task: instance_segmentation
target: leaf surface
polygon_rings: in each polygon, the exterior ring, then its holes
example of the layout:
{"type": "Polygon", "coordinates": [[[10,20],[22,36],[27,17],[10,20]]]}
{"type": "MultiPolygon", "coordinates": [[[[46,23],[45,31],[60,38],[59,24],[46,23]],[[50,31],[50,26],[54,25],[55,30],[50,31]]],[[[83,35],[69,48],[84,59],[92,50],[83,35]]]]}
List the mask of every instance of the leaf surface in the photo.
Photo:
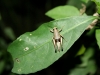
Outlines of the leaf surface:
{"type": "Polygon", "coordinates": [[[96,35],[97,43],[100,49],[100,29],[97,29],[96,31],[96,35]]]}
{"type": "Polygon", "coordinates": [[[52,64],[57,60],[65,53],[68,51],[68,50],[73,44],[81,35],[85,30],[90,23],[96,18],[92,16],[73,16],[75,17],[71,17],[63,19],[56,20],[46,23],[42,24],[38,29],[32,32],[27,32],[19,37],[13,42],[9,45],[8,50],[11,54],[13,58],[14,64],[14,68],[13,66],[12,72],[20,74],[24,74],[33,73],[43,69],[46,68],[52,64]],[[54,29],[52,28],[57,27],[59,31],[61,28],[62,30],[63,31],[59,33],[68,41],[66,42],[63,38],[63,51],[62,51],[55,53],[55,49],[52,41],[53,35],[54,34],[50,32],[50,29],[54,29]]]}
{"type": "Polygon", "coordinates": [[[70,5],[67,5],[63,6],[59,6],[52,9],[47,12],[46,15],[54,19],[67,18],[65,17],[75,16],[79,16],[80,14],[79,10],[75,7],[70,5]],[[74,12],[74,13],[73,14],[73,12],[74,12]]]}

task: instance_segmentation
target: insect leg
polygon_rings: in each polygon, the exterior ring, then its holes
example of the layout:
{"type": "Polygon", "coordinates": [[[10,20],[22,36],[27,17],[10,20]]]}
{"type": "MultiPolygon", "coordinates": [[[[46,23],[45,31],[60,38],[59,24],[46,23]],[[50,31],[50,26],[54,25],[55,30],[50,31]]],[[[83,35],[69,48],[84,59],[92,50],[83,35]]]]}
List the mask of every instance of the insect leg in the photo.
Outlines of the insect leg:
{"type": "Polygon", "coordinates": [[[54,45],[55,50],[55,54],[57,51],[57,47],[54,37],[52,40],[54,45]]]}
{"type": "Polygon", "coordinates": [[[63,52],[62,41],[62,36],[60,40],[61,49],[63,52]]]}
{"type": "Polygon", "coordinates": [[[58,31],[61,32],[63,30],[61,29],[58,31]]]}
{"type": "Polygon", "coordinates": [[[49,31],[53,33],[53,30],[51,30],[49,31]]]}
{"type": "Polygon", "coordinates": [[[64,39],[64,37],[60,35],[66,42],[68,41],[64,39]]]}
{"type": "Polygon", "coordinates": [[[57,40],[55,41],[57,46],[57,49],[60,53],[61,48],[61,44],[60,37],[59,39],[55,39],[57,40]]]}

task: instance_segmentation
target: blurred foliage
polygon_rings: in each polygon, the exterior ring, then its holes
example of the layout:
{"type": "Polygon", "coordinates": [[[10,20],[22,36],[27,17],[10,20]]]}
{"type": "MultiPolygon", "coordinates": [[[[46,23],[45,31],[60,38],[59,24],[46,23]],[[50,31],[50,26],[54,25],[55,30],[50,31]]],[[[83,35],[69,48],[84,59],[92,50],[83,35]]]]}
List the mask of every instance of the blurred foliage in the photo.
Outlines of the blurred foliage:
{"type": "Polygon", "coordinates": [[[100,15],[100,0],[91,0],[94,1],[96,3],[97,11],[100,15]]]}
{"type": "Polygon", "coordinates": [[[89,3],[87,2],[91,0],[89,0],[80,0],[84,2],[85,3],[89,3]]]}
{"type": "Polygon", "coordinates": [[[100,29],[97,29],[96,31],[96,35],[97,43],[100,49],[100,29]]]}
{"type": "Polygon", "coordinates": [[[83,44],[77,53],[76,56],[84,54],[85,50],[85,48],[83,44]]]}
{"type": "MultiPolygon", "coordinates": [[[[96,10],[97,5],[99,8],[99,4],[95,4],[94,2],[90,1],[86,0],[12,0],[14,1],[10,0],[9,1],[5,0],[0,0],[0,75],[18,75],[13,73],[12,74],[11,70],[13,66],[13,63],[11,55],[7,52],[7,48],[9,44],[19,36],[24,33],[27,32],[35,30],[39,27],[39,25],[45,22],[51,21],[52,19],[46,16],[45,15],[46,12],[55,7],[63,5],[71,5],[77,7],[78,9],[82,8],[81,4],[85,2],[86,6],[87,6],[86,13],[86,14],[91,15],[96,12],[97,8],[96,10]],[[86,1],[87,1],[89,2],[87,3],[86,1]]],[[[67,53],[62,56],[64,57],[62,57],[52,65],[49,67],[41,71],[37,72],[33,74],[28,74],[31,75],[41,75],[39,74],[48,75],[61,75],[73,73],[78,75],[78,74],[80,75],[80,69],[82,74],[83,71],[84,75],[100,75],[100,52],[98,44],[97,45],[98,38],[95,38],[96,32],[95,34],[96,27],[100,28],[100,22],[94,29],[85,31],[83,35],[78,39],[67,53]],[[77,56],[76,55],[79,50],[83,44],[86,50],[81,55],[77,56]],[[89,68],[88,70],[90,69],[90,73],[89,70],[87,73],[87,68],[89,68]],[[87,53],[88,49],[90,51],[87,53]],[[88,55],[89,52],[90,56],[88,55]],[[87,54],[85,54],[86,52],[87,54]],[[85,62],[85,66],[84,64],[85,62]],[[90,48],[92,49],[89,49],[90,48]],[[82,66],[79,66],[80,65],[82,66]]],[[[98,3],[98,0],[94,0],[97,1],[98,3]]],[[[100,33],[97,34],[100,35],[100,33]]]]}
{"type": "Polygon", "coordinates": [[[82,63],[78,65],[73,69],[71,71],[69,75],[88,75],[86,74],[94,75],[95,71],[96,73],[96,67],[97,69],[95,61],[92,57],[94,54],[94,49],[90,47],[91,48],[87,48],[86,52],[82,55],[84,56],[80,56],[82,63]]]}

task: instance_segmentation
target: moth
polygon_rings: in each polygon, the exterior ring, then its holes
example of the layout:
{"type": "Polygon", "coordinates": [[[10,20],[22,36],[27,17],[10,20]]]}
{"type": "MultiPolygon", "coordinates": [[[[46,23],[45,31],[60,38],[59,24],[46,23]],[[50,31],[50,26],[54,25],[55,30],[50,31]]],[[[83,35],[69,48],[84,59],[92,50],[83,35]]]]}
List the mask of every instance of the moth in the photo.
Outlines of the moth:
{"type": "Polygon", "coordinates": [[[53,30],[51,30],[49,31],[53,33],[53,39],[52,39],[54,46],[55,50],[55,54],[58,50],[60,52],[61,49],[63,52],[62,41],[63,43],[62,39],[64,39],[60,34],[60,33],[62,30],[63,29],[59,30],[56,28],[58,27],[54,27],[53,30]]]}

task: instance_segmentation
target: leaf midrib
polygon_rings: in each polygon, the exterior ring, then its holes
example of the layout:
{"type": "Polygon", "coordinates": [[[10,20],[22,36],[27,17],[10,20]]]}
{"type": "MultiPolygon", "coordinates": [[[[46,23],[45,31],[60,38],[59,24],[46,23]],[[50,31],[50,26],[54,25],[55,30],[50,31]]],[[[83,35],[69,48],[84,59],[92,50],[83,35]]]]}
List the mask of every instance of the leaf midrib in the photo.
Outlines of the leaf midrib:
{"type": "MultiPolygon", "coordinates": [[[[84,21],[79,24],[74,26],[69,29],[64,31],[64,32],[61,33],[64,34],[70,31],[71,30],[72,30],[77,27],[80,26],[80,25],[85,23],[93,19],[92,17],[91,19],[84,21]]],[[[28,54],[33,52],[35,50],[32,50],[30,51],[25,54],[23,54],[17,57],[18,58],[22,57],[28,54]]],[[[44,45],[51,41],[53,39],[50,40],[49,38],[49,40],[35,49],[36,50],[40,48],[44,45]]]]}

